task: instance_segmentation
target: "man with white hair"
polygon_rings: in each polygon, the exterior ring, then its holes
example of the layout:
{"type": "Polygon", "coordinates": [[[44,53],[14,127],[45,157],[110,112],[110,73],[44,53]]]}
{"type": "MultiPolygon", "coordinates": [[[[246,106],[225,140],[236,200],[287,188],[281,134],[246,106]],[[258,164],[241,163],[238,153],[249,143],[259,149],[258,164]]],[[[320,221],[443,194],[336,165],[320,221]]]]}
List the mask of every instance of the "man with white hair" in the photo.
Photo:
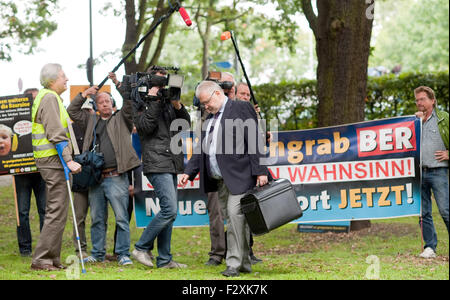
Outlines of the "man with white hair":
{"type": "Polygon", "coordinates": [[[76,162],[72,160],[72,146],[68,129],[68,122],[69,116],[64,106],[60,96],[67,88],[68,80],[60,64],[45,64],[40,73],[40,82],[44,88],[40,90],[33,103],[32,110],[32,138],[33,152],[37,167],[46,183],[47,195],[46,210],[44,224],[32,260],[31,270],[58,270],[66,268],[61,264],[60,258],[63,234],[67,218],[69,203],[69,192],[66,184],[63,166],[58,155],[55,145],[61,142],[68,142],[68,146],[63,149],[62,157],[73,174],[81,172],[81,166],[76,162]]]}
{"type": "Polygon", "coordinates": [[[206,193],[219,191],[219,201],[227,223],[227,248],[226,261],[227,269],[221,274],[228,277],[239,276],[241,272],[251,273],[251,262],[249,252],[249,245],[250,231],[244,215],[241,210],[240,200],[246,192],[256,186],[262,186],[268,183],[268,168],[260,164],[260,160],[263,156],[257,149],[258,138],[265,142],[265,133],[258,130],[256,113],[253,107],[249,102],[241,101],[232,101],[225,96],[224,92],[217,83],[210,81],[204,81],[197,86],[196,95],[200,102],[210,114],[205,121],[205,130],[201,136],[200,143],[204,146],[201,153],[193,155],[185,169],[185,174],[181,176],[180,184],[185,186],[188,180],[193,180],[200,171],[201,175],[201,185],[206,193]],[[238,124],[242,122],[249,126],[235,126],[230,129],[228,124],[238,124]],[[245,145],[242,149],[239,145],[245,145]]]}

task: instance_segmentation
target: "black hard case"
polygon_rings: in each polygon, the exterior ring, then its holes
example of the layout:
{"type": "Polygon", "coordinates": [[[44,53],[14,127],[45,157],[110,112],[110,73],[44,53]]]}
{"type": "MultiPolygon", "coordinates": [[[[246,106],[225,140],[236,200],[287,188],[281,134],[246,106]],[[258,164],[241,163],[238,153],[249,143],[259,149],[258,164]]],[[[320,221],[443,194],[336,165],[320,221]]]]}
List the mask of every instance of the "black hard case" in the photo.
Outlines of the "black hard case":
{"type": "Polygon", "coordinates": [[[245,216],[251,230],[253,234],[258,235],[264,234],[302,216],[302,211],[296,197],[295,192],[290,181],[286,179],[278,179],[262,187],[256,187],[245,195],[240,201],[241,205],[241,209],[245,216]]]}

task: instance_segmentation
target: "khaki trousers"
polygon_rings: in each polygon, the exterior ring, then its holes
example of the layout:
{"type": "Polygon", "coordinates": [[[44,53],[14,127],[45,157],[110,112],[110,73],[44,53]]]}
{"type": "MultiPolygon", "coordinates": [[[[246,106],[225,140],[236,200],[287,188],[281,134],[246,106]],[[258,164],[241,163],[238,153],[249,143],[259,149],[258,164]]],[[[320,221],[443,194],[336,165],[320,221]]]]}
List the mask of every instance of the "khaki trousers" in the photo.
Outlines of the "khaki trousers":
{"type": "Polygon", "coordinates": [[[241,210],[240,199],[246,194],[234,195],[230,193],[223,180],[218,180],[218,186],[219,200],[222,210],[222,214],[226,220],[227,226],[227,231],[226,236],[227,242],[226,265],[229,267],[237,269],[238,271],[251,272],[251,263],[249,253],[250,248],[249,244],[250,236],[250,230],[244,215],[241,210]]]}
{"type": "Polygon", "coordinates": [[[47,199],[46,206],[44,224],[32,260],[33,264],[43,265],[45,264],[56,265],[61,263],[60,259],[62,242],[63,235],[67,219],[68,209],[70,204],[68,190],[63,169],[53,169],[39,168],[40,173],[46,184],[47,199]]]}

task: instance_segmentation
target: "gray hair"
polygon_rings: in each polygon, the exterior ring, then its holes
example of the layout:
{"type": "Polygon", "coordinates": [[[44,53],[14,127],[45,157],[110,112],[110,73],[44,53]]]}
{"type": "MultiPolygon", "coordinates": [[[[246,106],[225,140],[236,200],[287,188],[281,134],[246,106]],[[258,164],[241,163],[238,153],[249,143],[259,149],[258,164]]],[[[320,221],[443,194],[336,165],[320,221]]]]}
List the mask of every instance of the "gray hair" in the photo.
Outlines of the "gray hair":
{"type": "MultiPolygon", "coordinates": [[[[221,73],[231,77],[232,79],[233,85],[236,86],[236,82],[233,74],[229,72],[223,72],[221,73]]],[[[221,80],[222,82],[222,79],[221,80]]]]}
{"type": "Polygon", "coordinates": [[[223,91],[221,87],[215,82],[207,80],[203,81],[197,86],[195,95],[199,100],[200,98],[200,94],[206,93],[207,94],[211,94],[216,90],[223,94],[223,91]]]}
{"type": "Polygon", "coordinates": [[[41,85],[45,88],[49,88],[50,85],[58,78],[59,74],[59,73],[62,69],[62,65],[55,63],[48,63],[42,67],[40,74],[40,81],[41,85]]]}

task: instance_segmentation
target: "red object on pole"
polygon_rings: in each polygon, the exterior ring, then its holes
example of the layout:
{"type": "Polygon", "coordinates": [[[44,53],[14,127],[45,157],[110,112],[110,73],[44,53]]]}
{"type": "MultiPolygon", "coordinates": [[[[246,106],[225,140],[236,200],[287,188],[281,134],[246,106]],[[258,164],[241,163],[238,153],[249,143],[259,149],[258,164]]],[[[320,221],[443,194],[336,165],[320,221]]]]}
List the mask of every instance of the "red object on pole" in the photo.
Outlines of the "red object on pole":
{"type": "Polygon", "coordinates": [[[192,24],[192,22],[189,16],[184,7],[180,7],[179,10],[179,12],[180,14],[187,26],[191,26],[192,24]]]}
{"type": "Polygon", "coordinates": [[[226,31],[221,34],[221,39],[222,41],[227,40],[231,38],[231,34],[230,31],[226,31]]]}

